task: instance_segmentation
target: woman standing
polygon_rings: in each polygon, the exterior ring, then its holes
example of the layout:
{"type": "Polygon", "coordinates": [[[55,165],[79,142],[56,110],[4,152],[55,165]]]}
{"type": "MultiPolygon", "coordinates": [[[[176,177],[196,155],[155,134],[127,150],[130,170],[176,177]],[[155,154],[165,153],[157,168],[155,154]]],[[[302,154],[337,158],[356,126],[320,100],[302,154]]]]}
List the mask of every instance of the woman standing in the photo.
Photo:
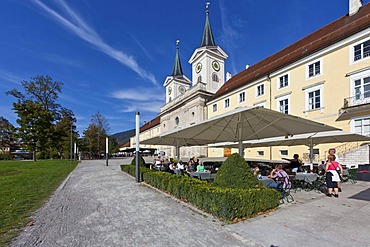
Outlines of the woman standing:
{"type": "Polygon", "coordinates": [[[342,168],[339,163],[335,161],[335,156],[333,155],[328,155],[328,161],[326,164],[326,169],[325,167],[326,173],[326,179],[327,187],[328,191],[327,196],[330,197],[332,196],[332,192],[334,189],[334,197],[338,197],[338,183],[340,180],[341,175],[342,177],[342,172],[343,172],[342,168]],[[337,169],[338,167],[340,171],[340,175],[337,171],[337,169]]]}

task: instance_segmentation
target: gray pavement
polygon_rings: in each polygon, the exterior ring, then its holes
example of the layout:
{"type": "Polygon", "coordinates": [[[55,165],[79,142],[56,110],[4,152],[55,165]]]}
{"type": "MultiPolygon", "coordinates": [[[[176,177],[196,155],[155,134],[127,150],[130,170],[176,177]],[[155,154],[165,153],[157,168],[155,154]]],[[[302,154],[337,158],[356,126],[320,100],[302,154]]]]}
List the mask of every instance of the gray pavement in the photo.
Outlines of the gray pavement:
{"type": "Polygon", "coordinates": [[[105,160],[91,161],[82,161],[42,208],[35,213],[33,225],[26,227],[23,231],[13,242],[12,246],[180,246],[366,246],[370,246],[370,237],[368,224],[370,220],[370,182],[364,182],[343,184],[343,191],[338,198],[328,198],[321,193],[300,191],[293,193],[296,202],[281,206],[276,211],[234,224],[226,224],[198,210],[190,205],[179,201],[166,194],[145,185],[135,183],[135,179],[121,171],[119,164],[130,163],[131,157],[128,161],[117,159],[109,160],[109,167],[105,166],[105,160]]]}

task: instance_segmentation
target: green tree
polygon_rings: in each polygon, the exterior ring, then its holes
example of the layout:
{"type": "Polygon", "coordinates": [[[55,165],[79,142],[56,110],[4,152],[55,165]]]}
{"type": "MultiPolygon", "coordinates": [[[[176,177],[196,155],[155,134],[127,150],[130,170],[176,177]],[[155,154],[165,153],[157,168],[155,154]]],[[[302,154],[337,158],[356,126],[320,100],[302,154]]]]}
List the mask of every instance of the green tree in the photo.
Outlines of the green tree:
{"type": "Polygon", "coordinates": [[[4,143],[8,144],[12,141],[14,141],[14,132],[15,128],[14,127],[5,117],[1,116],[0,117],[0,143],[4,143]]]}
{"type": "MultiPolygon", "coordinates": [[[[11,95],[17,99],[17,101],[13,103],[13,109],[18,115],[17,122],[19,126],[16,130],[17,136],[21,138],[27,148],[34,153],[34,160],[36,160],[36,152],[38,152],[38,157],[43,158],[50,158],[54,156],[54,154],[59,147],[54,148],[59,143],[61,136],[65,136],[65,133],[61,134],[59,126],[55,127],[63,117],[65,110],[60,110],[61,106],[57,102],[58,96],[61,92],[63,83],[54,81],[48,76],[37,76],[28,81],[20,82],[25,92],[23,93],[15,89],[7,92],[7,95],[11,95]]],[[[70,122],[74,122],[73,118],[70,118],[70,122]]]]}
{"type": "Polygon", "coordinates": [[[85,149],[84,151],[88,152],[90,155],[90,157],[97,156],[101,157],[100,156],[101,154],[105,154],[106,137],[108,136],[108,131],[109,133],[110,126],[106,118],[103,116],[98,112],[92,115],[90,123],[87,128],[84,132],[84,137],[85,149]]]}

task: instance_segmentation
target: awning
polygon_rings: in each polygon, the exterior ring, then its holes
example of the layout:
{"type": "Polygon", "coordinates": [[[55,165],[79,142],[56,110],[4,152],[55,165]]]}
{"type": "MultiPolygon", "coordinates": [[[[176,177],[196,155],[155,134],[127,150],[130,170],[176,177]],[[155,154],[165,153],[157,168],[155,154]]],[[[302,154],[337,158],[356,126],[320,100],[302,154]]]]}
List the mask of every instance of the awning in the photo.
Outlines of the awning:
{"type": "MultiPolygon", "coordinates": [[[[243,147],[247,147],[251,148],[256,147],[282,146],[290,146],[305,145],[310,147],[310,151],[311,155],[310,158],[312,164],[312,150],[315,145],[327,143],[335,143],[352,142],[359,141],[370,142],[370,137],[365,136],[353,133],[341,131],[326,131],[328,132],[312,133],[296,135],[289,137],[284,137],[284,136],[273,138],[268,138],[259,140],[255,140],[247,141],[243,142],[243,147]]],[[[229,143],[219,143],[211,146],[218,147],[226,147],[237,148],[239,143],[234,142],[234,143],[227,142],[229,143]]]]}
{"type": "Polygon", "coordinates": [[[239,153],[243,154],[243,141],[282,136],[291,136],[299,134],[326,131],[338,130],[340,129],[306,119],[260,107],[255,107],[251,108],[245,107],[241,107],[229,112],[209,119],[201,123],[193,125],[183,129],[179,129],[172,132],[164,133],[157,137],[140,142],[144,144],[162,145],[166,142],[170,145],[179,146],[190,145],[188,146],[199,145],[203,145],[222,142],[237,142],[239,146],[239,153]]]}

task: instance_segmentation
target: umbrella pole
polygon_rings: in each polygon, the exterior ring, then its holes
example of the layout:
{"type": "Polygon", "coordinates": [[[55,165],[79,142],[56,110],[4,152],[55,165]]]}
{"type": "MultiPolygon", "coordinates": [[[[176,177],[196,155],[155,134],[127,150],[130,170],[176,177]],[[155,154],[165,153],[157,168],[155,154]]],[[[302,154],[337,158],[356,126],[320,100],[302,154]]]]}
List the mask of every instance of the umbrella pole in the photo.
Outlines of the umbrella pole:
{"type": "Polygon", "coordinates": [[[241,141],[239,141],[238,145],[239,155],[242,157],[244,157],[244,153],[243,142],[241,141]]]}
{"type": "Polygon", "coordinates": [[[313,141],[311,137],[310,140],[310,163],[313,164],[313,141]]]}

